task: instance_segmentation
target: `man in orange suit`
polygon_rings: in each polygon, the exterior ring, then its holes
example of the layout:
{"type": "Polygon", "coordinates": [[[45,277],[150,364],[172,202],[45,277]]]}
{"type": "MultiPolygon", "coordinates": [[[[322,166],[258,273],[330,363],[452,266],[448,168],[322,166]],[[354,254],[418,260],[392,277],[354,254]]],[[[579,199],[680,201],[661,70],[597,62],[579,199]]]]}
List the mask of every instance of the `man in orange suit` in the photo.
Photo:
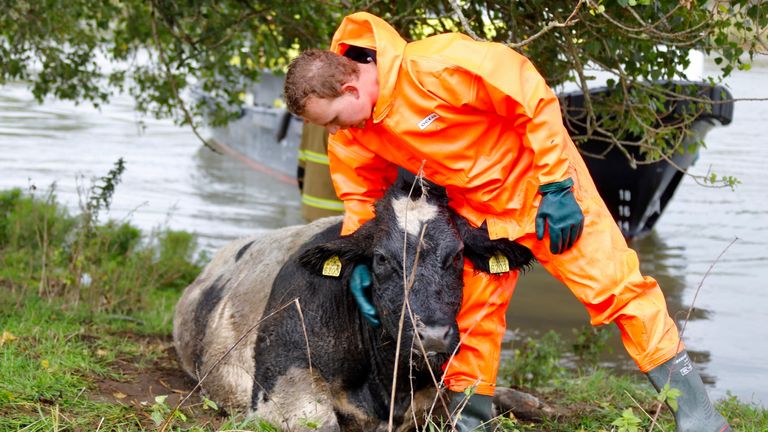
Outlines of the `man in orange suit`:
{"type": "MultiPolygon", "coordinates": [[[[398,165],[414,173],[422,167],[426,178],[446,188],[451,207],[476,227],[486,227],[491,238],[510,238],[530,248],[542,266],[568,287],[587,308],[593,326],[616,322],[627,351],[657,389],[668,383],[682,391],[675,414],[678,431],[719,432],[730,430],[726,420],[713,409],[701,380],[687,355],[656,280],[640,274],[637,256],[628,246],[597,191],[585,165],[564,127],[557,97],[527,58],[500,44],[475,41],[461,33],[443,34],[407,44],[387,22],[363,11],[346,17],[336,32],[329,51],[307,50],[291,63],[286,77],[285,94],[290,111],[330,131],[328,152],[333,183],[346,211],[341,234],[348,234],[373,217],[373,204],[396,178],[398,165]]],[[[506,312],[518,275],[515,271],[501,276],[475,272],[470,262],[465,262],[462,306],[457,319],[461,336],[461,349],[445,367],[443,382],[452,393],[451,406],[461,405],[465,388],[475,390],[456,423],[457,430],[467,431],[485,427],[490,418],[506,312]]],[[[365,264],[355,268],[350,286],[364,316],[373,326],[378,324],[376,310],[364,295],[371,276],[365,264]]]]}

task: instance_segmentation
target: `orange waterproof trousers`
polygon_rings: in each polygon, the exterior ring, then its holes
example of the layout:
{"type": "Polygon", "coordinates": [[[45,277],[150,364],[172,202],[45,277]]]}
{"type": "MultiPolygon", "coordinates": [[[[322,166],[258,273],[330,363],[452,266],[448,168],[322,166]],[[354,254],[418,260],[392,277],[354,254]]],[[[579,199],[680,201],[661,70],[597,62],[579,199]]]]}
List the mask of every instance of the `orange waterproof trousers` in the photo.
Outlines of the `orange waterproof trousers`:
{"type": "MultiPolygon", "coordinates": [[[[560,255],[551,255],[547,238],[539,242],[534,232],[516,240],[530,249],[544,268],[567,286],[586,307],[593,326],[615,322],[619,327],[625,349],[644,373],[671,358],[685,346],[680,341],[677,328],[667,311],[665,299],[656,281],[639,273],[637,255],[627,244],[605,205],[585,207],[585,226],[582,236],[571,249],[560,255]]],[[[461,339],[461,349],[444,367],[443,381],[450,390],[461,391],[473,386],[478,394],[493,395],[499,366],[501,343],[506,327],[506,311],[518,278],[518,271],[500,275],[490,275],[478,272],[466,261],[464,269],[464,291],[462,305],[457,318],[461,339]]]]}

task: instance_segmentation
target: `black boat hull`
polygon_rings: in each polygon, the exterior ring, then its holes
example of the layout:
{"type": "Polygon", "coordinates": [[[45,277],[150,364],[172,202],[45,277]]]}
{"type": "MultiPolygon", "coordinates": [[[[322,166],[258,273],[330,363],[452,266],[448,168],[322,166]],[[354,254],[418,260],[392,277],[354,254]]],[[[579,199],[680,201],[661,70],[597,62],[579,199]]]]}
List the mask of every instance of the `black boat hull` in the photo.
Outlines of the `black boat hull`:
{"type": "MultiPolygon", "coordinates": [[[[603,140],[589,140],[579,143],[586,164],[599,192],[624,235],[627,239],[642,237],[651,231],[673,196],[687,169],[691,167],[698,158],[698,146],[694,145],[697,141],[703,141],[707,133],[715,126],[729,124],[733,117],[733,103],[731,95],[725,88],[698,82],[685,81],[670,83],[670,85],[687,87],[695,91],[698,97],[715,101],[691,123],[688,134],[679,147],[683,149],[696,149],[673,153],[667,160],[650,163],[633,163],[629,161],[642,161],[644,157],[637,146],[625,146],[623,151],[603,140]]],[[[580,91],[561,95],[561,102],[565,111],[578,119],[584,112],[584,96],[580,91]]],[[[691,106],[679,101],[668,109],[672,115],[663,116],[666,124],[680,119],[676,114],[691,106]]],[[[586,135],[580,121],[565,122],[573,136],[586,135]]],[[[604,87],[589,91],[594,99],[607,91],[604,87]]]]}

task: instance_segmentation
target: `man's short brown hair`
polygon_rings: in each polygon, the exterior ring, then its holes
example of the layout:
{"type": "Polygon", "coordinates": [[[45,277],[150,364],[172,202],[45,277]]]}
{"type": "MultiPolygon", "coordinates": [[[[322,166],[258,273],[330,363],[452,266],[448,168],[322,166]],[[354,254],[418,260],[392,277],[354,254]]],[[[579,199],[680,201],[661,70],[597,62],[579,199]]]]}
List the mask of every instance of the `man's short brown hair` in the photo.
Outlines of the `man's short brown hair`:
{"type": "Polygon", "coordinates": [[[307,99],[311,96],[321,98],[335,98],[342,95],[341,89],[343,84],[360,75],[357,63],[341,55],[325,50],[311,49],[303,52],[289,64],[284,87],[284,92],[288,110],[295,115],[302,116],[304,112],[307,99]]]}

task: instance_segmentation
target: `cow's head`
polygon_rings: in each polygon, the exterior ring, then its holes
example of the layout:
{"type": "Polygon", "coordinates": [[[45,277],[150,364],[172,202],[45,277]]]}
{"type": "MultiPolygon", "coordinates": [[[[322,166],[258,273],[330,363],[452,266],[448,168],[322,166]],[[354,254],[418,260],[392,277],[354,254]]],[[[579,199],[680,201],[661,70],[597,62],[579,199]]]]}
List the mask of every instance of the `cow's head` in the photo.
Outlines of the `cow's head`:
{"type": "Polygon", "coordinates": [[[498,252],[507,255],[511,268],[520,268],[530,264],[533,256],[528,249],[508,240],[489,240],[487,230],[472,227],[449,208],[446,195],[439,189],[431,191],[423,183],[412,188],[410,183],[399,179],[376,204],[376,217],[362,226],[354,233],[334,241],[310,248],[301,255],[300,262],[317,275],[325,260],[335,255],[343,262],[342,282],[346,288],[352,268],[359,263],[367,264],[372,271],[373,281],[371,296],[382,323],[383,330],[396,340],[407,289],[411,314],[406,308],[400,357],[408,358],[409,351],[418,356],[424,351],[439,365],[454,351],[459,341],[459,335],[456,320],[462,298],[464,258],[470,259],[478,270],[488,270],[488,259],[498,252]]]}

